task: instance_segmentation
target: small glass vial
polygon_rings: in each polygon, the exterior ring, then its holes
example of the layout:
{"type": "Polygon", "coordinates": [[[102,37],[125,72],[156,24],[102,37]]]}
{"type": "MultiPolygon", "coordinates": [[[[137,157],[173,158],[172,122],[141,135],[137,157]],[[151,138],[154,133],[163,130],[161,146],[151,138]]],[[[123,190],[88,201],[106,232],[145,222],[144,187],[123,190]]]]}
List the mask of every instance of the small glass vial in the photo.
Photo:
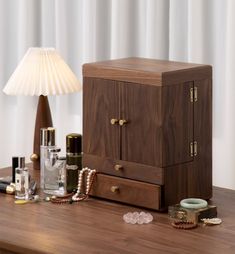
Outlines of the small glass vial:
{"type": "Polygon", "coordinates": [[[59,153],[61,149],[59,148],[50,148],[48,149],[49,153],[49,158],[45,160],[44,177],[44,193],[45,193],[53,195],[62,196],[66,194],[66,188],[65,183],[66,185],[65,176],[65,164],[66,162],[65,157],[59,157],[58,154],[59,153]]]}
{"type": "Polygon", "coordinates": [[[15,170],[15,189],[16,187],[15,194],[15,198],[18,199],[25,199],[25,200],[29,199],[29,173],[28,168],[25,167],[25,157],[19,157],[18,166],[15,170]]]}
{"type": "Polygon", "coordinates": [[[55,128],[49,127],[47,128],[41,128],[40,131],[40,188],[44,189],[44,182],[45,176],[44,178],[45,164],[45,160],[49,158],[49,151],[48,149],[57,147],[55,145],[55,128]]]}
{"type": "Polygon", "coordinates": [[[82,148],[82,135],[74,133],[66,135],[66,174],[67,188],[67,192],[70,193],[77,188],[78,182],[78,174],[79,172],[82,168],[82,152],[81,154],[82,148]]]}

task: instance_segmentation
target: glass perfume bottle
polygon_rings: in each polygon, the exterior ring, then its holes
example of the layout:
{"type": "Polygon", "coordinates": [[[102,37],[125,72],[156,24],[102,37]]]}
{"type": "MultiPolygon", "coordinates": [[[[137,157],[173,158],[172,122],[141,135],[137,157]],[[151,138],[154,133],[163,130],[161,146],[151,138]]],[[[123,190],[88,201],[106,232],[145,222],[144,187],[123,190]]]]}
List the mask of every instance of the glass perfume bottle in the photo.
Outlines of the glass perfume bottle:
{"type": "Polygon", "coordinates": [[[58,154],[59,153],[61,149],[59,148],[50,148],[48,149],[49,153],[49,158],[45,159],[44,176],[44,193],[55,195],[62,196],[67,193],[66,192],[65,168],[65,164],[66,162],[65,157],[59,157],[58,154]]]}
{"type": "Polygon", "coordinates": [[[29,172],[27,167],[25,167],[25,157],[19,157],[18,166],[15,170],[15,198],[18,199],[29,199],[29,172]]]}
{"type": "Polygon", "coordinates": [[[49,127],[47,128],[41,128],[40,131],[40,186],[43,190],[44,188],[44,182],[45,176],[44,178],[45,164],[45,160],[49,158],[49,148],[55,148],[55,128],[49,127]]]}
{"type": "Polygon", "coordinates": [[[75,189],[77,188],[78,180],[78,173],[82,168],[82,135],[74,133],[66,135],[66,172],[67,188],[67,192],[70,193],[75,189]]]}

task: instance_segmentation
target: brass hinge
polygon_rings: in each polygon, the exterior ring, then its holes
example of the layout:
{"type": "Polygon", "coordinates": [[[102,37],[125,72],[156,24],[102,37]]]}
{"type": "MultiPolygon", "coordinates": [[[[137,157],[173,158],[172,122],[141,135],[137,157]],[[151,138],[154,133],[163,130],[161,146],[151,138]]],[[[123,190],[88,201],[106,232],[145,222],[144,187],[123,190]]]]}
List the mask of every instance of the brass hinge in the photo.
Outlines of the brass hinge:
{"type": "Polygon", "coordinates": [[[198,92],[197,87],[192,87],[194,88],[190,88],[190,101],[193,102],[197,102],[198,98],[198,92]]]}
{"type": "Polygon", "coordinates": [[[197,141],[193,141],[195,142],[190,142],[190,156],[193,157],[197,156],[197,141]]]}

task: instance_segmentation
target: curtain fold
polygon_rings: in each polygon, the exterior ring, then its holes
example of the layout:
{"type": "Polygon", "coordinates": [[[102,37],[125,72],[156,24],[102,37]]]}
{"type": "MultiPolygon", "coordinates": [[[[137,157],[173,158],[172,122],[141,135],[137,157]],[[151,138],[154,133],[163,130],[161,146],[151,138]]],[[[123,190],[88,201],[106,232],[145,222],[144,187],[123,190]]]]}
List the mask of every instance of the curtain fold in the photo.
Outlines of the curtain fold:
{"type": "MultiPolygon", "coordinates": [[[[234,70],[235,64],[235,37],[234,33],[235,19],[233,12],[235,8],[234,0],[91,0],[23,0],[19,1],[11,0],[0,0],[0,107],[0,168],[11,164],[11,157],[20,154],[26,155],[28,161],[32,152],[34,125],[38,97],[17,97],[3,95],[2,89],[27,49],[34,46],[55,47],[82,82],[82,63],[124,57],[135,56],[201,63],[213,65],[213,185],[235,189],[235,157],[233,153],[235,104],[234,100],[235,92],[234,84],[235,78],[234,70]]],[[[57,129],[57,143],[65,154],[65,135],[71,132],[77,132],[82,133],[82,92],[76,94],[60,96],[49,97],[54,125],[57,129]]]]}

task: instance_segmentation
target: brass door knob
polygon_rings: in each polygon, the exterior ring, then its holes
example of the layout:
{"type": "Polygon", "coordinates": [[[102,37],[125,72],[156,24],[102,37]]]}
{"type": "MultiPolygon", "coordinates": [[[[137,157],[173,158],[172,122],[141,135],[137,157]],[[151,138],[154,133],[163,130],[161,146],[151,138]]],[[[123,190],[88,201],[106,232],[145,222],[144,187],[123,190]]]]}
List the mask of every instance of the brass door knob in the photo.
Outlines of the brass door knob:
{"type": "Polygon", "coordinates": [[[118,119],[117,119],[114,118],[110,120],[110,122],[113,126],[114,125],[119,122],[118,119]]]}
{"type": "Polygon", "coordinates": [[[112,186],[111,188],[111,192],[116,193],[119,191],[119,187],[117,186],[112,186]]]}
{"type": "Polygon", "coordinates": [[[123,166],[118,164],[114,166],[114,169],[117,171],[119,171],[123,169],[123,166]]]}
{"type": "Polygon", "coordinates": [[[127,124],[127,120],[123,119],[119,120],[119,125],[122,126],[126,124],[127,124]]]}

